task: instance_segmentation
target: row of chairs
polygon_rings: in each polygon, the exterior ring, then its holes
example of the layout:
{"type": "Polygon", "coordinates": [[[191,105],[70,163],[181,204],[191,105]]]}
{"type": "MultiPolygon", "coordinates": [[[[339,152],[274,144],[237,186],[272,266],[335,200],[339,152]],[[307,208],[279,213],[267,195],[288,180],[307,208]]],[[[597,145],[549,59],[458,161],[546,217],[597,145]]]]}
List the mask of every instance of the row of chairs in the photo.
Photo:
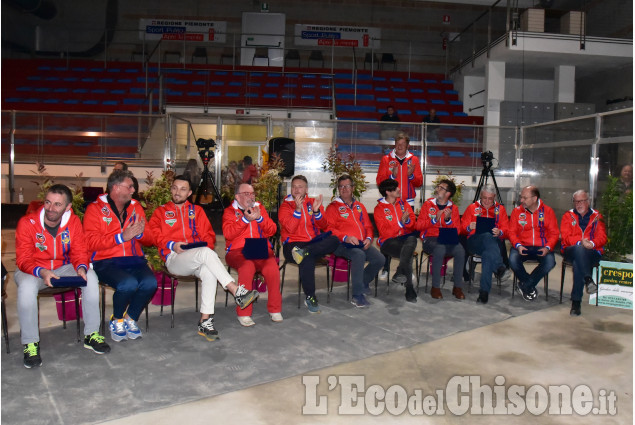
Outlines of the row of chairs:
{"type": "MultiPolygon", "coordinates": [[[[198,312],[198,288],[200,279],[195,276],[181,276],[170,273],[164,267],[163,272],[163,279],[159,288],[162,292],[160,315],[163,315],[164,296],[166,287],[166,280],[170,281],[171,328],[174,328],[175,280],[184,280],[193,279],[195,290],[195,299],[194,310],[198,312]]],[[[77,341],[81,342],[80,323],[80,292],[78,288],[43,288],[37,296],[46,296],[61,295],[63,329],[66,329],[66,319],[65,296],[73,292],[76,314],[76,333],[77,341]]],[[[430,272],[431,256],[414,252],[413,257],[417,282],[416,290],[419,292],[420,277],[424,260],[426,263],[426,280],[424,292],[428,292],[428,279],[430,272]]],[[[7,297],[6,290],[6,275],[2,281],[1,308],[1,316],[3,332],[7,353],[10,353],[7,316],[5,301],[7,297]]],[[[327,282],[327,303],[330,303],[330,295],[333,290],[335,267],[331,268],[328,256],[316,263],[316,267],[325,267],[327,282]]],[[[101,324],[100,331],[103,335],[105,331],[105,290],[108,285],[100,282],[101,294],[101,324]]],[[[475,273],[476,265],[479,261],[480,257],[476,255],[469,255],[468,260],[470,278],[468,292],[470,292],[475,273]]],[[[561,269],[561,279],[559,303],[562,304],[566,267],[572,267],[571,263],[563,259],[561,269]]],[[[285,259],[280,268],[282,272],[280,291],[283,290],[287,264],[296,265],[295,262],[285,259]]],[[[347,301],[350,297],[350,261],[346,260],[348,264],[347,287],[347,301]]],[[[302,287],[300,279],[298,279],[298,310],[301,305],[301,299],[302,287]]],[[[548,300],[548,274],[544,279],[545,300],[548,300]]],[[[145,307],[146,333],[149,328],[149,321],[148,306],[145,307]]],[[[514,275],[512,287],[512,299],[517,285],[517,279],[514,275]]],[[[500,296],[502,293],[502,284],[500,278],[496,278],[500,296]]],[[[378,294],[378,278],[376,275],[375,280],[375,298],[378,294]]],[[[446,257],[443,264],[444,269],[451,257],[446,257]]],[[[228,306],[228,292],[226,292],[225,306],[228,306]]],[[[387,283],[390,279],[390,270],[389,268],[387,283]]],[[[443,277],[445,282],[445,273],[442,273],[443,277]]],[[[598,301],[596,296],[596,306],[598,301]]]]}

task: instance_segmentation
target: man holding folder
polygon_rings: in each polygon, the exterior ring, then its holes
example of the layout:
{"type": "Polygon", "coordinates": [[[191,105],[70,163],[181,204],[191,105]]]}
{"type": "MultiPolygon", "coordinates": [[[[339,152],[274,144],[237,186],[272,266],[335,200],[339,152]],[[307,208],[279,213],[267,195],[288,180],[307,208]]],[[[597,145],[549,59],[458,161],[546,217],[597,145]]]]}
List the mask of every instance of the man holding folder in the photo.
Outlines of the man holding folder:
{"type": "Polygon", "coordinates": [[[463,285],[462,269],[464,264],[465,252],[463,248],[458,242],[458,232],[460,224],[460,217],[458,207],[450,200],[456,191],[456,186],[451,180],[442,179],[435,189],[435,197],[428,199],[423,205],[416,224],[415,229],[421,233],[423,251],[432,256],[432,280],[431,297],[438,300],[443,298],[440,288],[441,276],[441,270],[445,257],[454,257],[454,265],[453,269],[454,287],[452,293],[457,299],[465,299],[462,289],[463,285]]]}
{"type": "Polygon", "coordinates": [[[467,233],[467,246],[468,252],[481,256],[482,268],[479,296],[476,302],[487,303],[492,281],[492,274],[496,273],[497,277],[502,278],[507,269],[504,264],[499,247],[499,240],[506,238],[508,223],[508,217],[504,206],[495,201],[496,191],[494,186],[486,183],[482,188],[480,194],[480,200],[473,203],[464,212],[461,223],[462,227],[467,233]]]}

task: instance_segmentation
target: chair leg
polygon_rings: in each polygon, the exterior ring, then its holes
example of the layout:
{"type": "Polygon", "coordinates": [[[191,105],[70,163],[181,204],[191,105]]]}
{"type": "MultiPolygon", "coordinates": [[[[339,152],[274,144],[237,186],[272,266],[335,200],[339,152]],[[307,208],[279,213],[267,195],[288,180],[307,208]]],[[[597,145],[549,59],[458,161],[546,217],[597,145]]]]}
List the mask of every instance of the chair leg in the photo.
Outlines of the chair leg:
{"type": "Polygon", "coordinates": [[[283,290],[284,282],[286,272],[286,268],[287,262],[286,259],[283,263],[283,264],[281,267],[282,273],[280,285],[280,292],[282,295],[283,290]]]}
{"type": "Polygon", "coordinates": [[[80,311],[79,292],[79,288],[75,288],[74,290],[75,296],[75,303],[76,317],[77,337],[78,342],[82,341],[81,340],[80,333],[80,311]]]}
{"type": "Polygon", "coordinates": [[[174,278],[170,278],[171,284],[171,328],[174,328],[174,313],[175,299],[175,295],[174,278]]]}
{"type": "Polygon", "coordinates": [[[147,333],[149,329],[149,311],[148,313],[149,307],[149,302],[148,302],[145,307],[146,327],[145,330],[147,333]]]}
{"type": "Polygon", "coordinates": [[[9,338],[8,331],[7,316],[5,302],[4,298],[2,298],[1,305],[1,316],[3,332],[5,340],[5,342],[7,353],[10,353],[9,338]]]}
{"type": "Polygon", "coordinates": [[[101,295],[101,317],[100,330],[100,334],[103,335],[105,334],[105,287],[102,285],[100,285],[101,295]]]}
{"type": "Polygon", "coordinates": [[[347,269],[348,267],[347,276],[347,301],[351,300],[350,299],[349,292],[350,294],[351,273],[351,263],[349,259],[347,262],[347,269]]]}
{"type": "Polygon", "coordinates": [[[197,278],[194,279],[195,289],[195,311],[198,311],[198,303],[199,293],[198,289],[199,285],[199,279],[197,278]]]}
{"type": "Polygon", "coordinates": [[[161,286],[159,289],[161,292],[161,297],[160,316],[164,315],[163,314],[164,297],[165,289],[165,284],[166,274],[164,273],[163,272],[161,286]]]}
{"type": "Polygon", "coordinates": [[[330,303],[330,284],[329,280],[330,274],[330,267],[327,262],[326,269],[327,288],[327,303],[330,303]]]}
{"type": "Polygon", "coordinates": [[[299,275],[298,277],[298,309],[300,309],[301,303],[301,289],[302,291],[301,279],[299,275]]]}
{"type": "Polygon", "coordinates": [[[566,265],[563,258],[561,270],[561,280],[560,295],[559,304],[562,304],[563,294],[564,282],[566,269],[566,265]]]}
{"type": "Polygon", "coordinates": [[[548,273],[544,278],[544,284],[545,298],[548,302],[548,273]]]}
{"type": "Polygon", "coordinates": [[[65,292],[63,292],[59,295],[61,295],[62,315],[63,325],[63,329],[66,329],[66,319],[65,300],[65,292]]]}

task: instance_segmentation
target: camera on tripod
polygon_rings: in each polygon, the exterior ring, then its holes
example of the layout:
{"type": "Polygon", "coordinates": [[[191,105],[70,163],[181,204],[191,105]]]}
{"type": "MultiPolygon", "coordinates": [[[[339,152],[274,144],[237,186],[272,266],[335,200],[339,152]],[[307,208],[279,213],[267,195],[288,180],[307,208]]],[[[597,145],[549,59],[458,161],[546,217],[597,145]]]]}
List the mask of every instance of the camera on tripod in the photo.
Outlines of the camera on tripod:
{"type": "Polygon", "coordinates": [[[494,158],[494,156],[492,152],[491,151],[481,152],[481,158],[484,165],[487,163],[489,163],[491,164],[494,158]]]}
{"type": "Polygon", "coordinates": [[[196,147],[197,145],[199,155],[205,166],[207,165],[210,159],[214,158],[214,153],[213,149],[215,148],[216,144],[213,139],[206,139],[200,138],[196,140],[196,147]]]}

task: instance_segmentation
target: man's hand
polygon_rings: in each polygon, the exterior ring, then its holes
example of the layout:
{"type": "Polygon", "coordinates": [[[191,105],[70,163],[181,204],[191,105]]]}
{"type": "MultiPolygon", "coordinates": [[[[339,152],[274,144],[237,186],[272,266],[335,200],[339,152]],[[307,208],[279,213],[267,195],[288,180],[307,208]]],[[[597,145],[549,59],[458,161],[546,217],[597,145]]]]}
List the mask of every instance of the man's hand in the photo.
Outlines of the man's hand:
{"type": "Polygon", "coordinates": [[[295,209],[298,213],[299,212],[301,211],[303,207],[303,203],[305,198],[305,194],[301,196],[295,197],[293,198],[295,203],[295,209]]]}
{"type": "Polygon", "coordinates": [[[177,242],[175,243],[174,244],[172,250],[173,251],[178,254],[182,253],[186,250],[184,250],[180,247],[186,243],[182,242],[177,242]]]}
{"type": "Polygon", "coordinates": [[[53,271],[45,269],[41,269],[43,270],[40,270],[40,277],[44,282],[47,286],[52,287],[52,285],[50,281],[52,278],[59,279],[59,275],[58,277],[53,271]]]}
{"type": "Polygon", "coordinates": [[[527,248],[521,245],[519,246],[518,246],[517,250],[520,255],[527,255],[527,248]]]}
{"type": "Polygon", "coordinates": [[[492,233],[495,237],[499,237],[500,233],[501,235],[501,231],[500,229],[495,227],[495,228],[492,229],[492,233]]]}
{"type": "Polygon", "coordinates": [[[393,176],[396,177],[398,176],[399,168],[399,166],[396,166],[391,169],[391,171],[393,176]]]}
{"type": "Polygon", "coordinates": [[[406,224],[409,218],[409,214],[408,211],[404,211],[400,220],[402,224],[406,224]]]}
{"type": "Polygon", "coordinates": [[[128,241],[139,235],[143,233],[145,226],[146,222],[144,218],[140,216],[140,218],[127,228],[123,230],[122,236],[124,241],[128,241]]]}
{"type": "Polygon", "coordinates": [[[413,162],[411,161],[408,165],[407,169],[408,173],[409,176],[414,174],[415,166],[413,162]]]}
{"type": "Polygon", "coordinates": [[[549,249],[547,247],[543,247],[539,249],[538,252],[539,253],[538,256],[543,257],[549,253],[549,249]]]}
{"type": "Polygon", "coordinates": [[[86,280],[87,282],[87,273],[85,268],[83,267],[79,267],[81,268],[77,269],[77,275],[83,278],[85,282],[86,280]]]}
{"type": "Polygon", "coordinates": [[[470,222],[469,225],[469,229],[471,230],[475,230],[476,228],[476,222],[470,222]]]}
{"type": "Polygon", "coordinates": [[[323,202],[323,195],[321,194],[316,198],[314,199],[312,207],[314,212],[319,211],[319,209],[321,206],[323,202]]]}
{"type": "Polygon", "coordinates": [[[588,249],[592,249],[594,248],[594,244],[588,239],[584,238],[581,240],[581,244],[584,248],[588,249]]]}
{"type": "MultiPolygon", "coordinates": [[[[444,220],[447,221],[451,218],[451,214],[452,212],[451,208],[447,207],[440,211],[444,216],[444,220]]],[[[440,219],[440,213],[437,218],[440,219]]]]}
{"type": "Polygon", "coordinates": [[[366,250],[370,247],[372,243],[372,239],[368,239],[368,238],[364,240],[363,245],[363,249],[366,250]]]}
{"type": "Polygon", "coordinates": [[[259,206],[255,206],[245,210],[244,216],[248,219],[246,220],[253,221],[258,220],[261,216],[260,210],[259,206]]]}
{"type": "Polygon", "coordinates": [[[353,245],[359,245],[360,243],[358,239],[354,236],[347,236],[346,241],[347,242],[353,245]]]}

